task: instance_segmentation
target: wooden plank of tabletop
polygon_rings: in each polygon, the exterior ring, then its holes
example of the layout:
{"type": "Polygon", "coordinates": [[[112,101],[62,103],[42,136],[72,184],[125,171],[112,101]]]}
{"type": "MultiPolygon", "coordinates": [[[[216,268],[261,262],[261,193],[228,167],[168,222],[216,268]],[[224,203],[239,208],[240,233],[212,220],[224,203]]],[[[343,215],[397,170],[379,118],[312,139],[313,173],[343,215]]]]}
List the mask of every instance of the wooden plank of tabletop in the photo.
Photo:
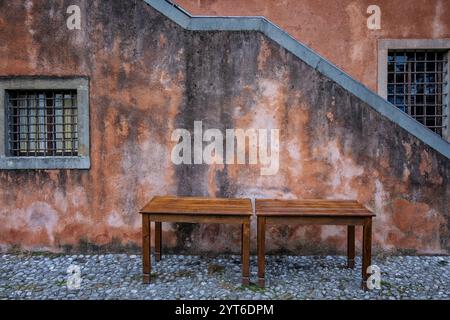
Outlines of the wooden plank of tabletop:
{"type": "Polygon", "coordinates": [[[373,213],[355,200],[328,200],[318,199],[296,200],[268,199],[255,199],[255,210],[257,215],[264,215],[309,216],[374,216],[373,213]]]}
{"type": "Polygon", "coordinates": [[[150,213],[173,214],[197,214],[232,215],[252,215],[253,211],[251,201],[250,199],[241,198],[218,198],[196,197],[185,197],[163,196],[156,196],[140,210],[140,213],[150,213]]]}

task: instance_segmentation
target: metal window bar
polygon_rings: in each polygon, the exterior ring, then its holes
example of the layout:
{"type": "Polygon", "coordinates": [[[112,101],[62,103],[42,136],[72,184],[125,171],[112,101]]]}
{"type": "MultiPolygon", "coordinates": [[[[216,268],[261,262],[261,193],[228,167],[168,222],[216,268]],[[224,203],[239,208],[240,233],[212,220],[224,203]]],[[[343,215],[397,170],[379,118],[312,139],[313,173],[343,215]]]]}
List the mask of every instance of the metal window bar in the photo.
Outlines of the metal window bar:
{"type": "Polygon", "coordinates": [[[77,99],[76,90],[7,90],[6,95],[7,101],[9,152],[10,156],[36,157],[59,156],[77,156],[78,152],[77,99]]]}
{"type": "Polygon", "coordinates": [[[444,106],[444,89],[448,84],[448,76],[446,71],[448,62],[446,52],[439,50],[390,50],[388,53],[388,101],[410,115],[418,121],[438,134],[442,136],[447,122],[445,118],[448,116],[443,113],[444,106]]]}

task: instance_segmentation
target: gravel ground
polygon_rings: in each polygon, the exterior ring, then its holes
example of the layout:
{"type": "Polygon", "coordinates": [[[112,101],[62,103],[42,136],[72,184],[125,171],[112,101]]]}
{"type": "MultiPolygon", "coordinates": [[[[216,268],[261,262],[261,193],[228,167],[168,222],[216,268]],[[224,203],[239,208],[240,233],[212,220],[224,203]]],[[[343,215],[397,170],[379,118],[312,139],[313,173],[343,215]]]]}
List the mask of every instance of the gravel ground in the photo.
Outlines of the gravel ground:
{"type": "MultiPolygon", "coordinates": [[[[366,292],[360,289],[360,259],[356,259],[356,266],[354,270],[345,268],[346,258],[342,256],[268,256],[266,260],[267,287],[262,290],[253,284],[248,288],[241,287],[241,266],[239,256],[222,256],[214,257],[165,255],[160,263],[153,263],[153,283],[149,285],[141,284],[141,256],[120,254],[98,255],[65,255],[43,254],[13,255],[0,255],[0,299],[396,299],[450,299],[450,257],[393,256],[384,258],[374,258],[372,262],[381,268],[381,289],[366,292]],[[67,283],[77,285],[71,281],[66,270],[72,265],[78,266],[81,273],[80,289],[69,289],[67,283]]],[[[256,257],[251,258],[251,282],[257,282],[256,257]]]]}

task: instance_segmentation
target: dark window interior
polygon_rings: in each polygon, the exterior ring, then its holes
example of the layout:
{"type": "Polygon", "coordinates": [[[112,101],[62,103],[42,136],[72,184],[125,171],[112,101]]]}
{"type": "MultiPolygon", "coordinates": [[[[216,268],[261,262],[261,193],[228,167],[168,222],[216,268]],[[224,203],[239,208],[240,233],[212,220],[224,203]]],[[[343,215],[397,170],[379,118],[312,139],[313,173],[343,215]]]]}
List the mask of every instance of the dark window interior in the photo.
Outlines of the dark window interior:
{"type": "Polygon", "coordinates": [[[388,54],[388,101],[410,115],[425,126],[442,136],[446,115],[443,114],[444,100],[444,89],[447,79],[447,54],[445,51],[433,50],[390,50],[388,54]]]}
{"type": "Polygon", "coordinates": [[[78,156],[77,107],[77,95],[76,90],[6,90],[9,147],[8,151],[10,156],[22,156],[26,157],[37,156],[78,156]]]}

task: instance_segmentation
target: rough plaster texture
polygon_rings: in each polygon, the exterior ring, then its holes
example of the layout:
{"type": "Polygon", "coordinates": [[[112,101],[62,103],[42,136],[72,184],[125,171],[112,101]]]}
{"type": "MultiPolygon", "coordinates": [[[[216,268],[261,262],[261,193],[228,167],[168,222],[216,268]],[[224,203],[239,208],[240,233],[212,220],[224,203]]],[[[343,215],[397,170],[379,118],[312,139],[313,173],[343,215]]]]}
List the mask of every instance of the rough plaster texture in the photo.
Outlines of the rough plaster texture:
{"type": "MultiPolygon", "coordinates": [[[[424,144],[288,52],[256,32],[192,32],[184,30],[141,1],[0,1],[0,75],[88,76],[90,80],[91,167],[89,171],[65,170],[17,171],[0,171],[0,246],[5,250],[16,245],[27,249],[78,250],[84,251],[102,249],[114,251],[137,248],[140,244],[141,219],[137,212],[153,195],[168,194],[218,196],[301,198],[355,198],[375,211],[374,232],[374,249],[402,253],[449,253],[449,160],[424,144]],[[202,120],[205,128],[280,128],[280,172],[274,176],[260,176],[259,165],[208,165],[174,166],[170,159],[172,130],[179,127],[192,130],[194,120],[202,120]],[[65,28],[66,8],[76,2],[82,9],[82,31],[70,31],[65,28]]],[[[212,252],[238,252],[240,229],[234,226],[165,224],[163,228],[164,243],[167,251],[212,252]]],[[[345,232],[342,227],[298,226],[269,227],[267,246],[270,251],[287,251],[300,254],[343,251],[345,247],[345,232]]]]}
{"type": "Polygon", "coordinates": [[[386,0],[271,0],[172,0],[193,15],[265,16],[299,41],[305,44],[377,93],[377,39],[429,39],[450,38],[450,2],[446,0],[409,0],[409,2],[386,0]],[[381,10],[381,30],[369,30],[366,25],[367,19],[370,15],[365,12],[370,5],[378,5],[381,10]]]}

